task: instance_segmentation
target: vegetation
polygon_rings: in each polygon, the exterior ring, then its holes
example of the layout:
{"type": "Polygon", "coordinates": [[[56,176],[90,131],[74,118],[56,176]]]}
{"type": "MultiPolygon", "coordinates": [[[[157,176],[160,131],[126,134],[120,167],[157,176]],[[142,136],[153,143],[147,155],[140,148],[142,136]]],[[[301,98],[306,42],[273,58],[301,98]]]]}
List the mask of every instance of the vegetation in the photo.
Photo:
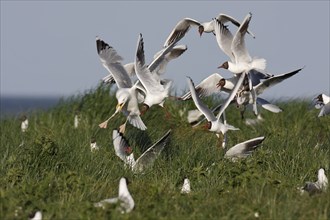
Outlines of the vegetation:
{"type": "MultiPolygon", "coordinates": [[[[51,110],[29,114],[29,127],[27,132],[21,133],[19,118],[6,118],[1,121],[0,176],[0,219],[27,219],[32,210],[41,210],[45,219],[257,219],[330,219],[330,209],[329,190],[325,193],[312,196],[305,194],[301,195],[297,187],[303,186],[306,181],[317,181],[317,169],[323,167],[329,177],[330,117],[317,118],[318,111],[310,106],[310,100],[300,100],[278,101],[277,103],[284,111],[278,115],[261,109],[265,121],[253,127],[246,125],[240,118],[239,111],[232,106],[226,111],[228,122],[241,130],[228,132],[228,147],[257,136],[267,136],[262,146],[255,151],[251,157],[234,163],[223,158],[224,153],[216,136],[200,127],[192,128],[186,120],[186,110],[195,109],[192,101],[183,102],[171,100],[166,100],[165,105],[171,116],[167,117],[162,107],[154,106],[142,118],[149,129],[141,131],[128,124],[125,135],[134,149],[134,154],[138,156],[169,129],[172,129],[171,140],[153,166],[143,174],[134,174],[123,166],[123,162],[115,155],[112,142],[112,131],[125,121],[125,116],[119,115],[109,122],[108,129],[99,129],[97,125],[114,112],[117,102],[109,87],[98,86],[98,88],[62,101],[51,110]],[[136,204],[135,208],[131,213],[122,214],[112,207],[105,209],[94,207],[94,203],[103,199],[117,196],[119,180],[123,175],[131,181],[128,187],[136,204]],[[192,193],[183,195],[179,193],[185,176],[191,180],[192,193]],[[90,152],[90,140],[94,136],[101,150],[90,152]],[[78,128],[74,129],[73,120],[75,112],[79,112],[80,120],[78,128]]],[[[216,104],[218,99],[206,99],[207,104],[216,104]]],[[[246,117],[253,117],[252,113],[247,112],[246,117]]]]}

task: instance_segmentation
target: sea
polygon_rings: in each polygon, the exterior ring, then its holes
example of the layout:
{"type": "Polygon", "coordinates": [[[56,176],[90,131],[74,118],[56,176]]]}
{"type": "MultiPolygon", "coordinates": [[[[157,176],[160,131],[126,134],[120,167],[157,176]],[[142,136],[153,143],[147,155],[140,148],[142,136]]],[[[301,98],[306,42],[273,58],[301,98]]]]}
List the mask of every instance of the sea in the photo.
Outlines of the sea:
{"type": "Polygon", "coordinates": [[[0,99],[0,118],[3,119],[9,117],[18,117],[22,115],[23,114],[27,114],[31,112],[43,110],[46,110],[53,107],[58,104],[59,100],[60,102],[61,97],[33,97],[13,96],[1,96],[0,99]]]}

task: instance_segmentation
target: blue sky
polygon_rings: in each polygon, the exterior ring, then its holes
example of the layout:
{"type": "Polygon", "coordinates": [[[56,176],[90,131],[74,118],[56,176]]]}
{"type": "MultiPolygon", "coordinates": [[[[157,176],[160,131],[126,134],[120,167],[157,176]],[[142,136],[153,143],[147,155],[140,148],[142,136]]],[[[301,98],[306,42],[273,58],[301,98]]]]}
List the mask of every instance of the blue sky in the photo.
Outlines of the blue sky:
{"type": "MultiPolygon", "coordinates": [[[[186,17],[193,18],[201,22],[209,21],[220,13],[228,14],[242,21],[249,11],[253,16],[249,26],[256,36],[256,40],[247,35],[247,46],[251,56],[264,57],[267,61],[267,70],[273,74],[281,74],[305,66],[304,70],[281,84],[270,89],[261,97],[282,98],[311,97],[320,93],[329,94],[330,81],[329,72],[329,1],[167,1],[162,2],[140,1],[28,1],[1,1],[1,96],[70,96],[94,87],[99,83],[100,79],[108,74],[101,64],[96,51],[95,37],[99,36],[115,48],[124,59],[124,63],[133,61],[138,36],[141,32],[144,38],[146,59],[150,62],[155,52],[160,50],[169,33],[178,21],[186,17]]],[[[217,66],[229,58],[218,48],[214,35],[206,33],[201,39],[196,29],[192,29],[178,44],[187,44],[188,50],[180,58],[170,63],[164,77],[174,80],[173,84],[178,94],[182,94],[187,89],[186,76],[190,76],[196,83],[216,71],[225,77],[233,76],[227,70],[217,70],[217,66]]]]}

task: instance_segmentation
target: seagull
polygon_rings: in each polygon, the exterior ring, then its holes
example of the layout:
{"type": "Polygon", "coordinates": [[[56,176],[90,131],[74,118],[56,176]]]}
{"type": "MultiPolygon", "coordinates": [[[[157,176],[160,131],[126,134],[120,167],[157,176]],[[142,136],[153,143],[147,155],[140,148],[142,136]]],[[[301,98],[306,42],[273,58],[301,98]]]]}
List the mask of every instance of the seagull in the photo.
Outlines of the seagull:
{"type": "Polygon", "coordinates": [[[167,131],[163,137],[162,137],[155,143],[151,146],[136,160],[135,161],[134,156],[132,152],[132,149],[128,143],[128,142],[124,137],[122,133],[121,133],[117,130],[113,130],[113,143],[116,154],[120,159],[124,161],[125,164],[131,168],[133,172],[141,172],[147,168],[152,166],[154,161],[155,161],[168,142],[169,136],[170,136],[171,130],[167,131]]]}
{"type": "Polygon", "coordinates": [[[323,116],[328,115],[330,114],[330,97],[324,94],[320,94],[312,100],[316,109],[321,109],[321,110],[318,116],[319,117],[323,116]]]}
{"type": "MultiPolygon", "coordinates": [[[[223,78],[220,74],[215,73],[206,78],[199,84],[195,87],[197,92],[200,97],[208,96],[221,91],[232,94],[234,95],[233,99],[241,110],[242,120],[244,117],[244,113],[247,105],[252,104],[258,104],[263,108],[274,113],[278,113],[282,111],[279,107],[270,103],[266,100],[257,96],[261,95],[265,90],[266,90],[293,76],[302,70],[304,68],[300,68],[293,71],[287,73],[276,75],[262,81],[257,85],[253,87],[253,92],[243,87],[235,94],[230,92],[236,87],[237,82],[239,78],[235,75],[234,77],[227,79],[223,78]],[[254,92],[256,94],[250,94],[254,92]]],[[[187,100],[191,98],[191,94],[189,90],[187,93],[180,97],[181,100],[187,100]]],[[[198,114],[195,112],[193,116],[197,117],[198,114]]],[[[259,115],[258,114],[255,110],[255,115],[259,115]]],[[[230,100],[229,104],[234,102],[230,100]]]]}
{"type": "Polygon", "coordinates": [[[262,136],[260,137],[254,138],[238,144],[232,147],[227,151],[226,152],[224,157],[233,161],[235,161],[240,158],[245,158],[251,154],[264,140],[266,138],[262,136]]]}
{"type": "MultiPolygon", "coordinates": [[[[192,98],[195,104],[199,111],[203,113],[206,118],[207,118],[208,122],[206,126],[209,131],[214,132],[218,134],[222,133],[223,135],[229,130],[240,130],[228,124],[226,124],[226,125],[220,122],[220,118],[221,114],[219,114],[216,118],[210,109],[201,101],[196,92],[192,79],[188,76],[187,79],[192,98]]],[[[223,108],[223,107],[224,106],[220,107],[223,108]]]]}
{"type": "Polygon", "coordinates": [[[181,189],[181,194],[189,194],[191,191],[190,180],[187,178],[185,178],[181,189]]]}
{"type": "Polygon", "coordinates": [[[134,209],[135,203],[129,191],[128,192],[127,182],[126,178],[122,177],[120,180],[119,185],[119,190],[118,197],[115,198],[105,199],[99,202],[94,204],[95,207],[100,207],[105,208],[106,206],[106,204],[115,204],[120,203],[120,210],[122,214],[131,212],[134,209]]]}
{"type": "MultiPolygon", "coordinates": [[[[139,80],[143,86],[145,90],[145,98],[143,102],[143,107],[142,114],[146,112],[152,105],[161,105],[159,106],[164,107],[163,105],[165,100],[169,95],[172,83],[173,82],[169,80],[165,82],[161,82],[160,78],[157,74],[153,74],[150,70],[152,64],[148,67],[145,63],[144,48],[144,44],[143,39],[141,33],[139,36],[136,54],[135,67],[136,74],[139,80]]],[[[172,42],[171,47],[174,46],[172,42]]]]}
{"type": "Polygon", "coordinates": [[[278,84],[284,80],[289,78],[300,72],[303,68],[300,68],[293,71],[286,73],[274,76],[271,77],[262,81],[257,85],[253,87],[253,90],[250,90],[246,89],[241,91],[236,98],[236,102],[238,106],[242,106],[241,114],[242,118],[244,118],[244,114],[246,107],[249,103],[253,105],[255,115],[257,116],[258,114],[256,107],[257,104],[261,106],[263,108],[274,113],[278,113],[283,111],[279,107],[270,103],[266,100],[257,96],[261,95],[265,90],[266,90],[278,84]]]}
{"type": "Polygon", "coordinates": [[[139,82],[138,80],[133,86],[131,79],[125,70],[121,63],[122,57],[120,57],[114,48],[110,46],[98,37],[97,36],[96,41],[97,51],[101,61],[102,65],[111,73],[115,80],[118,88],[116,92],[116,97],[118,102],[115,113],[105,121],[98,126],[102,128],[106,128],[109,120],[114,117],[117,113],[121,111],[127,118],[126,122],[122,126],[124,131],[126,126],[127,120],[135,127],[141,130],[145,130],[147,128],[140,117],[140,113],[138,105],[139,100],[137,94],[139,90],[143,90],[143,88],[138,86],[139,82]]]}
{"type": "Polygon", "coordinates": [[[318,170],[318,180],[315,182],[306,182],[304,186],[305,187],[301,187],[302,192],[305,191],[309,193],[309,195],[313,195],[317,193],[325,192],[327,189],[328,184],[328,180],[325,174],[325,170],[322,168],[318,170]]]}
{"type": "MultiPolygon", "coordinates": [[[[186,45],[177,45],[172,47],[171,45],[159,51],[154,55],[153,60],[148,66],[148,68],[153,74],[162,75],[166,72],[166,68],[169,62],[174,59],[177,58],[183,54],[188,48],[186,45]]],[[[131,63],[125,64],[124,67],[127,72],[130,76],[132,76],[136,75],[135,67],[135,63],[133,62],[131,63]]]]}
{"type": "Polygon", "coordinates": [[[92,152],[98,150],[99,150],[99,146],[97,145],[95,137],[93,137],[92,136],[90,145],[91,151],[92,152]]]}
{"type": "MultiPolygon", "coordinates": [[[[255,69],[259,71],[264,71],[266,67],[266,60],[262,58],[251,58],[245,46],[245,35],[247,31],[252,15],[253,14],[249,13],[239,27],[235,35],[233,36],[227,27],[220,22],[216,20],[215,23],[215,28],[216,38],[220,49],[224,51],[224,53],[230,57],[231,61],[227,61],[217,68],[224,68],[235,74],[238,74],[244,72],[248,73],[251,69],[255,69]]],[[[267,74],[264,75],[268,76],[267,74]]]]}
{"type": "MultiPolygon", "coordinates": [[[[211,33],[215,34],[215,30],[214,25],[215,19],[224,24],[228,22],[230,22],[236,26],[239,27],[241,24],[234,18],[228,15],[221,13],[216,17],[217,18],[210,20],[212,21],[201,23],[201,24],[198,29],[200,35],[201,37],[204,32],[207,33],[211,33]]],[[[247,34],[248,32],[254,39],[255,37],[255,36],[251,31],[247,30],[247,34]]]]}
{"type": "Polygon", "coordinates": [[[23,115],[21,118],[21,130],[23,133],[27,131],[29,122],[28,123],[28,119],[26,115],[23,115]]]}
{"type": "Polygon", "coordinates": [[[191,18],[184,18],[178,22],[169,35],[164,44],[164,47],[166,47],[170,45],[170,44],[174,42],[178,42],[181,38],[182,39],[192,26],[200,27],[200,23],[198,21],[191,18]]]}
{"type": "MultiPolygon", "coordinates": [[[[237,82],[238,78],[239,77],[235,75],[234,77],[227,79],[226,79],[218,73],[213,73],[204,79],[195,87],[197,94],[201,97],[203,97],[208,96],[221,91],[225,92],[229,94],[235,86],[237,82]]],[[[186,100],[191,99],[191,93],[189,90],[188,92],[180,97],[180,100],[186,100]]]]}
{"type": "Polygon", "coordinates": [[[74,118],[74,128],[77,129],[79,124],[79,119],[80,121],[78,113],[76,111],[74,118]]]}
{"type": "Polygon", "coordinates": [[[36,211],[35,213],[31,213],[30,217],[29,215],[29,220],[42,220],[42,212],[40,211],[36,211]]]}

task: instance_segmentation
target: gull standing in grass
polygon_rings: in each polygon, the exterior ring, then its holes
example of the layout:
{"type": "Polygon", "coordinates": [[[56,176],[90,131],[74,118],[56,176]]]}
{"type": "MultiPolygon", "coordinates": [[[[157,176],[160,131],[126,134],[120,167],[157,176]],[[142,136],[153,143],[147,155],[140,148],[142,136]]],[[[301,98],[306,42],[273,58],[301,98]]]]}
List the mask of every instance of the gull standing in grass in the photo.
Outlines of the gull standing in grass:
{"type": "Polygon", "coordinates": [[[127,118],[125,122],[121,127],[124,131],[126,126],[127,120],[135,127],[141,130],[145,130],[147,128],[140,117],[140,113],[138,105],[139,100],[137,94],[139,89],[142,90],[144,89],[138,86],[138,81],[133,85],[131,79],[121,63],[122,57],[118,55],[115,49],[97,37],[96,40],[97,51],[101,61],[102,65],[111,73],[115,80],[118,88],[116,95],[118,102],[115,113],[105,121],[98,126],[105,129],[109,120],[114,117],[117,113],[121,111],[127,118]]]}
{"type": "MultiPolygon", "coordinates": [[[[143,39],[141,33],[139,36],[136,54],[135,67],[136,74],[138,78],[143,86],[145,90],[145,98],[143,102],[143,108],[142,113],[145,113],[151,106],[156,105],[161,105],[159,106],[164,107],[163,105],[165,100],[169,95],[172,83],[172,81],[168,80],[162,82],[158,74],[154,74],[150,71],[154,70],[150,66],[154,64],[152,64],[148,67],[145,63],[144,48],[144,44],[143,39]]],[[[173,42],[169,47],[174,47],[173,42]]]]}
{"type": "Polygon", "coordinates": [[[330,114],[330,97],[324,94],[321,94],[319,95],[313,99],[313,102],[316,109],[321,109],[319,114],[318,117],[324,116],[330,114]]]}
{"type": "Polygon", "coordinates": [[[120,159],[124,161],[125,165],[132,169],[133,172],[141,172],[147,168],[151,167],[162,151],[168,142],[171,131],[171,130],[167,131],[163,137],[162,137],[155,143],[151,146],[136,160],[135,159],[130,146],[128,142],[124,137],[122,133],[121,133],[117,130],[113,130],[113,143],[116,154],[120,159]]]}
{"type": "Polygon", "coordinates": [[[95,207],[100,207],[105,208],[106,206],[106,204],[120,204],[120,206],[119,208],[122,214],[131,212],[134,209],[135,203],[129,191],[128,192],[127,182],[126,178],[122,177],[120,180],[119,185],[119,190],[118,197],[107,199],[105,199],[99,202],[94,204],[95,207]]]}
{"type": "Polygon", "coordinates": [[[327,189],[328,184],[328,180],[325,174],[325,170],[322,168],[318,170],[318,180],[315,182],[306,182],[304,186],[300,188],[301,192],[303,192],[305,191],[309,193],[309,195],[313,195],[317,193],[321,193],[326,191],[327,189]]]}
{"type": "Polygon", "coordinates": [[[29,217],[29,220],[42,220],[42,212],[40,211],[35,211],[37,212],[33,212],[29,217]]]}
{"type": "Polygon", "coordinates": [[[181,194],[189,194],[191,192],[191,188],[190,181],[188,178],[184,178],[184,180],[181,190],[181,194]]]}
{"type": "MultiPolygon", "coordinates": [[[[208,22],[205,22],[201,23],[198,29],[200,35],[201,37],[203,33],[213,33],[215,36],[215,29],[214,24],[215,26],[215,20],[217,20],[222,23],[224,24],[228,22],[230,22],[236,26],[238,27],[241,25],[239,21],[238,21],[234,18],[228,15],[221,13],[215,18],[208,22]]],[[[255,38],[254,34],[251,31],[247,30],[247,33],[251,35],[254,39],[255,38]]]]}
{"type": "Polygon", "coordinates": [[[28,119],[26,115],[23,115],[21,118],[21,130],[23,133],[27,131],[29,123],[28,119]]]}
{"type": "Polygon", "coordinates": [[[90,145],[91,151],[92,152],[93,152],[100,149],[99,148],[99,147],[96,142],[96,138],[94,136],[93,138],[92,136],[90,145]]]}
{"type": "MultiPolygon", "coordinates": [[[[240,130],[228,124],[226,124],[226,125],[220,122],[220,118],[221,114],[219,114],[216,118],[210,109],[201,101],[196,92],[192,79],[188,76],[187,79],[192,98],[196,106],[200,112],[202,112],[208,121],[207,125],[206,126],[209,131],[214,132],[218,134],[222,133],[223,135],[229,130],[240,130]]],[[[220,107],[223,108],[223,107],[224,106],[220,107]]]]}
{"type": "Polygon", "coordinates": [[[261,137],[254,138],[238,144],[232,147],[227,151],[226,152],[224,157],[233,161],[237,161],[236,160],[241,158],[245,158],[248,156],[264,141],[265,137],[261,136],[261,137]]]}

